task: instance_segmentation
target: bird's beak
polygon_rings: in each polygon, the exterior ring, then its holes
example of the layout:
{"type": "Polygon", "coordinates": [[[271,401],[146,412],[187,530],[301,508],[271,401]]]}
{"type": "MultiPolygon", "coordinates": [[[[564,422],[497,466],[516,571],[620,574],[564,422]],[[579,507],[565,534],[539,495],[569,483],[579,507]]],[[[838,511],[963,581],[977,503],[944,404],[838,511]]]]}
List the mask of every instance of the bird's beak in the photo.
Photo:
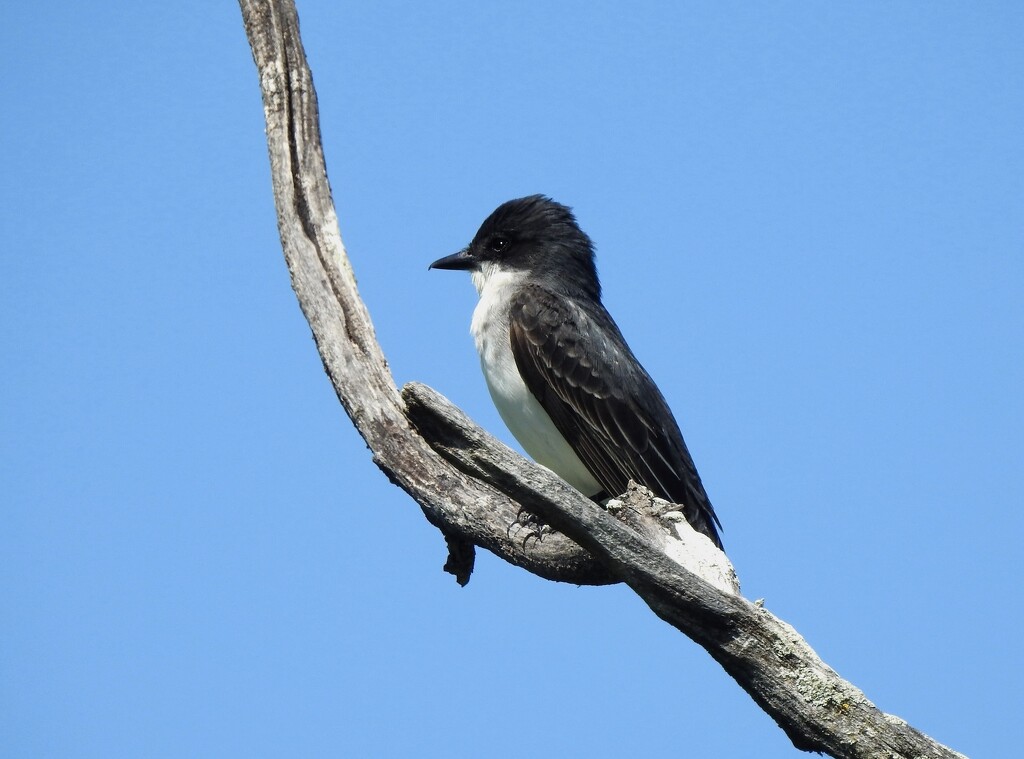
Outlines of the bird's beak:
{"type": "Polygon", "coordinates": [[[468,247],[456,253],[439,259],[430,264],[428,269],[463,270],[471,270],[475,268],[477,264],[475,259],[470,254],[468,247]]]}

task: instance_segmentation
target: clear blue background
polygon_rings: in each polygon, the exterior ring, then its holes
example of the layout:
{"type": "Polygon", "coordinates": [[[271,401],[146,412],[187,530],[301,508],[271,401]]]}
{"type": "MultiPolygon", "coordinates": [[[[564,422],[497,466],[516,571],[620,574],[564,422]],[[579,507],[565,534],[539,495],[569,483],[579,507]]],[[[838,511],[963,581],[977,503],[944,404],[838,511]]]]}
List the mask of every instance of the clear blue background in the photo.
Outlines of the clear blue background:
{"type": "MultiPolygon", "coordinates": [[[[725,528],[724,539],[750,598],[761,598],[879,706],[973,757],[1009,757],[1019,748],[1022,501],[1024,497],[1024,5],[1017,3],[349,3],[300,1],[301,26],[319,93],[327,158],[345,242],[396,380],[429,382],[507,441],[480,376],[467,325],[476,297],[465,275],[426,271],[427,262],[460,248],[499,201],[541,191],[571,205],[597,245],[608,306],[675,410],[725,528]]],[[[798,756],[785,736],[700,648],[655,618],[629,590],[549,584],[484,554],[467,589],[441,572],[445,545],[414,504],[381,475],[334,397],[291,291],[277,238],[256,73],[234,3],[39,3],[6,3],[0,13],[1,172],[0,753],[12,757],[211,756],[798,756]]]]}

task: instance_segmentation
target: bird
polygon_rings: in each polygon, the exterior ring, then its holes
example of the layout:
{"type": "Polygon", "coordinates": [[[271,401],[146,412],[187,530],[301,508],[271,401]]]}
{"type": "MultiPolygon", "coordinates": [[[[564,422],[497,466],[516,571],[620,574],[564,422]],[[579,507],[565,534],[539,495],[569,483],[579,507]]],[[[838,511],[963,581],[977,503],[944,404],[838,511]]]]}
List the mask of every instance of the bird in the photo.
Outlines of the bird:
{"type": "Polygon", "coordinates": [[[680,506],[688,523],[722,550],[721,527],[675,419],[662,393],[632,352],[602,301],[593,241],[580,227],[570,208],[539,194],[503,202],[486,218],[467,247],[430,263],[429,269],[468,271],[479,295],[470,326],[487,387],[502,420],[529,455],[585,495],[599,502],[624,493],[631,479],[649,488],[654,495],[680,506]]]}

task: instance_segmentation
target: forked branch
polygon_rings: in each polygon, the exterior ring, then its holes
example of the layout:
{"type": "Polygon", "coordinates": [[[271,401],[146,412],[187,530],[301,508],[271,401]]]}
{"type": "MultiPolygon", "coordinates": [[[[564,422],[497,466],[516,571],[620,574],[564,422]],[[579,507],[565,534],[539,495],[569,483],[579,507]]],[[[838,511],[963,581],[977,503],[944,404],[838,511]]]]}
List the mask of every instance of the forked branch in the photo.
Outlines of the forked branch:
{"type": "Polygon", "coordinates": [[[533,465],[482,431],[438,393],[415,383],[398,392],[377,341],[342,243],[324,163],[315,90],[300,39],[296,11],[292,0],[240,0],[244,23],[259,74],[279,231],[293,286],[339,400],[371,450],[374,462],[418,503],[429,521],[443,532],[450,547],[448,568],[463,584],[468,580],[476,545],[543,578],[583,584],[626,583],[662,618],[705,648],[778,724],[798,748],[843,757],[957,757],[961,756],[872,705],[861,692],[830,669],[789,625],[738,595],[711,585],[669,557],[659,536],[662,527],[646,517],[626,524],[541,468],[533,465]],[[534,514],[553,529],[531,536],[523,512],[534,514]]]}

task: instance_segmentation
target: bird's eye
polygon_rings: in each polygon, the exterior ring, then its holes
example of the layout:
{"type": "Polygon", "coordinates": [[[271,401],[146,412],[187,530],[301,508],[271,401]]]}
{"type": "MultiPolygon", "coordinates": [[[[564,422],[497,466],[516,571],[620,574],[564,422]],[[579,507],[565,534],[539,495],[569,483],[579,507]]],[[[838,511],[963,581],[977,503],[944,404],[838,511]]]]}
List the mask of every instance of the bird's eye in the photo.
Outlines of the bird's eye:
{"type": "Polygon", "coordinates": [[[495,253],[500,253],[508,247],[509,243],[509,239],[500,235],[496,235],[489,240],[488,245],[489,250],[495,253]]]}

